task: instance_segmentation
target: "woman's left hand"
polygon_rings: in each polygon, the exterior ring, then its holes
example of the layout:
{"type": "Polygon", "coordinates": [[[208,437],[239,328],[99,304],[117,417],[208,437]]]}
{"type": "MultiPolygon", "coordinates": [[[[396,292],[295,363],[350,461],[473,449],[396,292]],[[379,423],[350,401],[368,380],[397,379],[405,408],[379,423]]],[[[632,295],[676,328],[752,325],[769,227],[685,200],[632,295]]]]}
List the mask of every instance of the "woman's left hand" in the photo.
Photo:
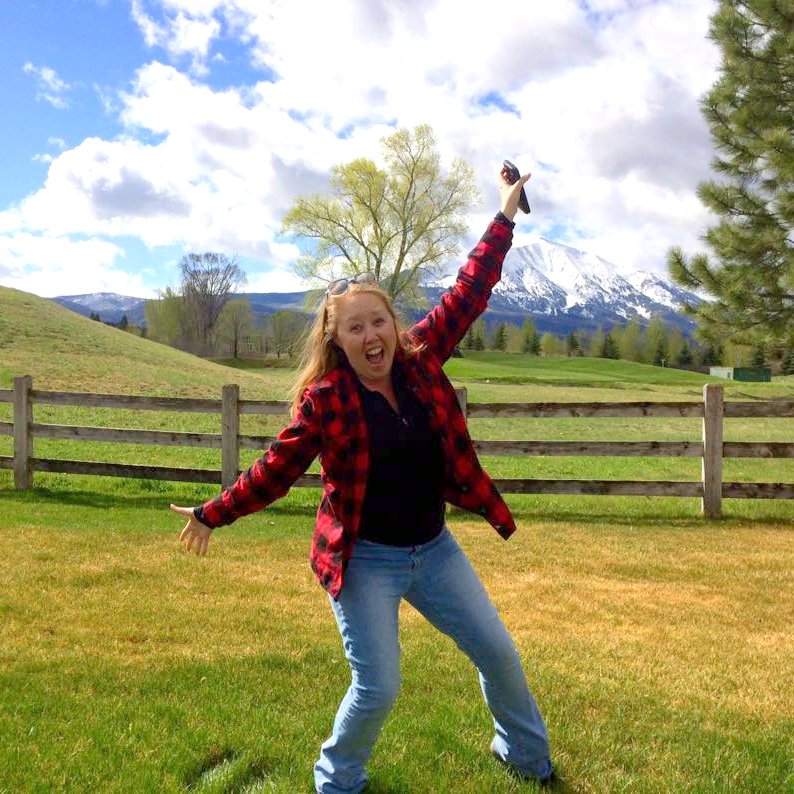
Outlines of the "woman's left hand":
{"type": "Polygon", "coordinates": [[[512,221],[516,215],[521,189],[531,177],[530,173],[521,176],[517,182],[510,184],[507,179],[508,169],[502,168],[500,175],[499,186],[501,197],[501,211],[508,219],[512,221]]]}
{"type": "Polygon", "coordinates": [[[205,556],[210,538],[213,530],[205,525],[196,518],[192,507],[182,507],[171,504],[170,506],[171,510],[187,518],[187,523],[181,532],[179,537],[183,544],[186,552],[193,551],[196,555],[205,556]]]}

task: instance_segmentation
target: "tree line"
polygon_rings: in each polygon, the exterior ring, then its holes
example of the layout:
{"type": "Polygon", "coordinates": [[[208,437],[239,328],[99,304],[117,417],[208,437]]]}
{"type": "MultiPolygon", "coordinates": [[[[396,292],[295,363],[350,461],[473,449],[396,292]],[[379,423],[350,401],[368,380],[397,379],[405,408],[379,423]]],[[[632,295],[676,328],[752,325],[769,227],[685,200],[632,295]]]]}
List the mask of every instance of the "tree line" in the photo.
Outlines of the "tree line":
{"type": "Polygon", "coordinates": [[[145,305],[146,328],[150,339],[205,357],[229,355],[235,359],[245,352],[280,358],[292,356],[306,325],[306,317],[296,312],[280,311],[257,323],[249,299],[232,297],[248,282],[246,275],[235,258],[215,252],[185,254],[179,262],[180,281],[177,287],[169,287],[159,292],[157,299],[147,301],[145,305]]]}
{"type": "Polygon", "coordinates": [[[794,348],[743,345],[727,340],[717,344],[705,337],[688,337],[676,326],[666,323],[659,317],[652,317],[646,326],[634,317],[624,325],[616,324],[607,329],[569,331],[568,335],[559,335],[549,332],[539,333],[531,319],[527,318],[521,326],[505,322],[492,323],[490,329],[482,317],[473,324],[462,341],[461,353],[487,350],[520,353],[546,357],[557,356],[582,356],[617,359],[674,368],[691,369],[720,365],[758,367],[774,364],[785,374],[794,374],[794,348]]]}

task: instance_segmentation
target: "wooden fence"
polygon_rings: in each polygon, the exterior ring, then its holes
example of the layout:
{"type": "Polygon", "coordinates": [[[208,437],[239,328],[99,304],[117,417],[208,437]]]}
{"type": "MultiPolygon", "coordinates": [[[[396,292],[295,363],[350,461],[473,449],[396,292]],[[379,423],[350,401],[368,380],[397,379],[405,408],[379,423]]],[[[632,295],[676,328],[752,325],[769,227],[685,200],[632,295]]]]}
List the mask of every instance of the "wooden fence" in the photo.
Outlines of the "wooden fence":
{"type": "MultiPolygon", "coordinates": [[[[240,449],[265,449],[273,437],[247,436],[238,433],[241,414],[287,414],[288,402],[240,400],[238,385],[223,386],[222,400],[148,397],[43,391],[34,390],[31,376],[15,377],[13,390],[0,390],[0,402],[13,402],[13,422],[0,422],[0,435],[14,435],[14,457],[0,456],[0,468],[13,469],[16,489],[31,488],[35,471],[116,476],[230,485],[238,477],[240,449]],[[42,438],[213,448],[222,450],[222,470],[210,470],[37,458],[33,454],[33,439],[42,438]],[[39,424],[34,422],[32,406],[41,404],[120,409],[221,413],[221,434],[177,432],[39,424]]],[[[794,443],[723,442],[724,418],[751,417],[794,417],[794,401],[724,402],[721,385],[704,385],[703,402],[537,403],[467,404],[466,389],[458,389],[458,397],[468,417],[702,417],[702,441],[581,442],[577,441],[473,441],[477,453],[489,455],[563,456],[685,456],[702,458],[701,481],[495,479],[495,484],[504,493],[534,493],[700,497],[705,517],[720,517],[722,498],[794,499],[794,483],[723,482],[722,458],[794,458],[794,443]]],[[[306,474],[295,485],[320,487],[319,476],[306,474]]]]}

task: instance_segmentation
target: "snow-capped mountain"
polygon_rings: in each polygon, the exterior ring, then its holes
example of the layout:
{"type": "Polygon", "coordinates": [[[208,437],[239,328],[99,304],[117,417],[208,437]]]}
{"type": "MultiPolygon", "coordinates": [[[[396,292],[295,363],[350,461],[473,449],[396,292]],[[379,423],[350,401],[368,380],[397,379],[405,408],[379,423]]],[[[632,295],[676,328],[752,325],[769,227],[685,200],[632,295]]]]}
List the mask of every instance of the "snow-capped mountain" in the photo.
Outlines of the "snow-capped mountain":
{"type": "MultiPolygon", "coordinates": [[[[592,329],[599,325],[605,328],[636,318],[643,324],[655,315],[660,316],[667,322],[688,331],[692,330],[693,324],[680,313],[684,303],[698,303],[700,299],[656,274],[640,271],[621,271],[617,266],[598,256],[540,238],[530,244],[514,248],[508,253],[503,266],[501,281],[494,288],[486,318],[516,322],[516,315],[530,315],[538,328],[558,333],[578,329],[592,329]]],[[[448,276],[433,285],[438,292],[454,283],[455,276],[448,276]]]]}
{"type": "Polygon", "coordinates": [[[140,324],[144,322],[144,299],[107,292],[94,293],[68,296],[60,296],[52,299],[58,304],[87,317],[94,313],[98,313],[103,320],[118,322],[125,314],[130,324],[140,324]]]}
{"type": "MultiPolygon", "coordinates": [[[[505,321],[520,325],[529,316],[539,331],[563,334],[577,330],[593,330],[599,325],[606,329],[635,317],[644,324],[655,315],[689,333],[695,327],[680,311],[684,303],[697,304],[701,299],[656,274],[646,272],[622,270],[601,257],[540,238],[530,244],[512,249],[504,262],[501,281],[494,288],[485,317],[488,324],[505,321]]],[[[129,323],[144,323],[144,300],[111,293],[94,294],[54,298],[57,303],[87,316],[96,311],[105,320],[116,322],[126,313],[129,323]]],[[[256,319],[260,319],[281,309],[305,312],[304,293],[246,293],[235,297],[249,298],[256,319]]],[[[454,274],[424,286],[428,305],[432,305],[455,280],[454,274]]],[[[419,318],[423,310],[404,309],[403,313],[410,319],[419,318]]]]}

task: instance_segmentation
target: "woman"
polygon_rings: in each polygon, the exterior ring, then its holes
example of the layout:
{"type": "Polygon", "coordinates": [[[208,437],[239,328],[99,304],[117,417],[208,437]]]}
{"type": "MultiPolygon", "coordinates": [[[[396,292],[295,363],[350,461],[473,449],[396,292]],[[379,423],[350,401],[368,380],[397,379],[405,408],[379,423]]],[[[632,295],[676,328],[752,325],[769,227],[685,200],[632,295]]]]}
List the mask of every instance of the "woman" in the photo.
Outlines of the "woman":
{"type": "Polygon", "coordinates": [[[292,420],[258,461],[221,495],[198,508],[171,507],[189,519],[180,536],[187,551],[205,554],[212,529],[262,508],[284,494],[318,454],[322,465],[323,495],[318,509],[310,564],[328,594],[352,673],[352,682],[337,712],[331,736],[323,745],[314,769],[317,794],[362,792],[367,783],[365,765],[399,688],[398,608],[403,597],[441,631],[451,636],[477,667],[482,690],[493,717],[495,732],[490,751],[521,777],[547,782],[553,777],[545,726],[526,683],[517,651],[475,572],[443,522],[446,501],[484,516],[505,539],[516,530],[511,513],[476,458],[463,415],[442,366],[475,319],[483,312],[509,247],[520,191],[529,174],[510,186],[504,170],[500,176],[501,209],[438,305],[407,332],[401,330],[388,297],[369,274],[332,283],[307,341],[306,358],[293,393],[292,420]]]}

